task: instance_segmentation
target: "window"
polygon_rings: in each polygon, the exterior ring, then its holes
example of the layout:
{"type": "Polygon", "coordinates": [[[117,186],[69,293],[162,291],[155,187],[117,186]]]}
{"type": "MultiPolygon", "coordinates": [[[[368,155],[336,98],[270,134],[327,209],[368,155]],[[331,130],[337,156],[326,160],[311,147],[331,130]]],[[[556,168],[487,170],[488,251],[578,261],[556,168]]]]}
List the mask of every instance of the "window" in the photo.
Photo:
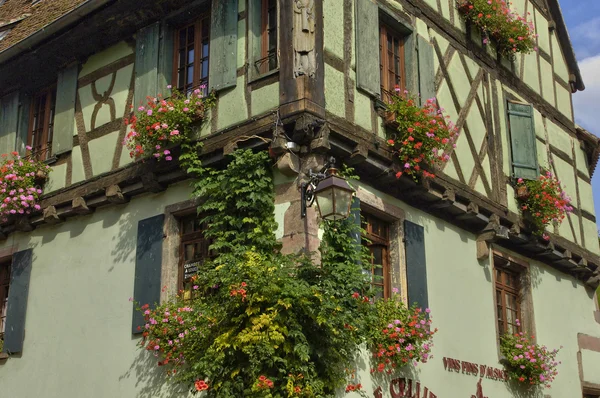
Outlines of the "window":
{"type": "Polygon", "coordinates": [[[0,263],[0,341],[3,341],[6,322],[7,307],[8,299],[8,292],[10,280],[10,262],[0,263]]]}
{"type": "Polygon", "coordinates": [[[507,103],[508,121],[512,162],[512,173],[514,178],[520,178],[534,180],[539,177],[539,170],[537,158],[536,137],[534,126],[533,109],[532,105],[509,100],[507,103]]]}
{"type": "Polygon", "coordinates": [[[199,219],[195,212],[180,219],[180,228],[181,234],[180,245],[179,268],[179,275],[178,290],[183,292],[185,298],[191,298],[193,291],[193,282],[191,277],[196,274],[203,262],[210,257],[209,249],[210,241],[204,236],[202,223],[201,225],[199,219]]]}
{"type": "Polygon", "coordinates": [[[194,22],[176,30],[175,35],[174,71],[173,84],[179,91],[189,93],[194,89],[203,86],[203,94],[207,95],[208,91],[210,30],[210,14],[204,14],[194,22]]]}
{"type": "Polygon", "coordinates": [[[372,277],[372,284],[376,291],[376,297],[381,298],[386,298],[390,297],[390,290],[389,237],[389,224],[369,214],[364,214],[363,225],[365,233],[366,242],[363,240],[369,249],[371,256],[371,268],[369,271],[372,277]]]}
{"type": "Polygon", "coordinates": [[[52,146],[54,118],[55,114],[56,92],[56,88],[52,87],[37,93],[33,98],[30,119],[30,123],[28,135],[28,145],[32,148],[31,151],[33,157],[38,160],[46,160],[49,156],[52,146]]]}
{"type": "Polygon", "coordinates": [[[519,292],[520,286],[519,273],[509,268],[507,262],[501,259],[495,259],[495,277],[496,299],[497,310],[498,328],[500,335],[508,333],[513,334],[521,331],[521,326],[517,325],[517,320],[521,320],[521,314],[519,292]]]}
{"type": "Polygon", "coordinates": [[[397,85],[402,91],[406,88],[405,73],[404,37],[385,24],[381,24],[380,29],[380,77],[382,98],[384,102],[388,102],[390,98],[390,94],[393,93],[397,85]]]}
{"type": "Polygon", "coordinates": [[[252,65],[252,75],[257,76],[262,75],[278,68],[277,50],[278,34],[278,29],[277,0],[252,0],[251,6],[251,31],[253,60],[252,65]]]}

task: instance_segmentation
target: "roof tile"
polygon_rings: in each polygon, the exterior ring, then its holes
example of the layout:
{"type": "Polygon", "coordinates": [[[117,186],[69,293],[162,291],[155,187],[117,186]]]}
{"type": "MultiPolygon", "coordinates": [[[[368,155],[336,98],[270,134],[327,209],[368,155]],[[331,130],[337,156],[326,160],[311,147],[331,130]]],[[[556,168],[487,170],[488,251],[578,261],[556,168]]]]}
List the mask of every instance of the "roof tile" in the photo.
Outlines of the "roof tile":
{"type": "Polygon", "coordinates": [[[15,25],[0,43],[0,52],[3,51],[26,38],[71,11],[78,6],[88,0],[42,0],[33,6],[31,0],[7,0],[0,7],[0,26],[8,24],[23,17],[26,14],[30,14],[15,25]]]}

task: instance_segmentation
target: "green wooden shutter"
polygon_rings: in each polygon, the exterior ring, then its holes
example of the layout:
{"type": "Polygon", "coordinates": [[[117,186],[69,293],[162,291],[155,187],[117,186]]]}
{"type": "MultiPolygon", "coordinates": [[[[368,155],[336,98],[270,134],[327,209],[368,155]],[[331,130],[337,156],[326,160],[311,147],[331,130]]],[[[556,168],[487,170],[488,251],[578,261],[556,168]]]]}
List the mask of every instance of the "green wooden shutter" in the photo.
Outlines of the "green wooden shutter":
{"type": "MultiPolygon", "coordinates": [[[[149,304],[153,308],[160,302],[161,282],[162,248],[163,237],[164,213],[150,218],[139,221],[138,225],[134,288],[134,301],[141,305],[149,304]]],[[[132,334],[141,333],[145,323],[144,315],[138,311],[134,309],[133,313],[132,328],[132,334]]]]}
{"type": "Polygon", "coordinates": [[[226,88],[235,86],[237,78],[237,62],[238,0],[232,0],[227,1],[219,0],[213,0],[212,5],[212,10],[210,36],[209,79],[209,86],[210,90],[221,90],[226,88]]]}
{"type": "Polygon", "coordinates": [[[21,91],[19,102],[18,123],[17,130],[16,151],[18,151],[21,156],[25,156],[26,152],[25,148],[27,144],[29,125],[29,121],[31,102],[31,96],[21,91]]]}
{"type": "Polygon", "coordinates": [[[11,354],[22,352],[25,333],[25,323],[32,262],[32,249],[28,249],[13,254],[11,267],[11,271],[5,329],[3,352],[11,354]]]}
{"type": "Polygon", "coordinates": [[[174,31],[172,27],[166,23],[161,23],[161,29],[159,53],[158,78],[158,93],[164,97],[168,97],[171,95],[171,91],[166,87],[172,83],[173,69],[174,39],[174,31]]]}
{"type": "Polygon", "coordinates": [[[379,9],[376,3],[371,0],[355,0],[355,7],[356,29],[356,73],[357,87],[374,97],[380,97],[380,58],[379,35],[379,9]]]}
{"type": "Polygon", "coordinates": [[[428,99],[436,97],[435,80],[434,53],[433,47],[426,39],[419,35],[417,35],[418,54],[419,86],[419,92],[422,104],[428,99]]]}
{"type": "Polygon", "coordinates": [[[538,178],[539,172],[536,149],[536,140],[534,127],[533,108],[530,104],[522,104],[508,101],[508,115],[511,146],[513,177],[533,180],[538,178]]]}
{"type": "Polygon", "coordinates": [[[58,79],[56,97],[52,149],[52,154],[57,155],[72,150],[75,114],[75,106],[77,94],[78,65],[75,64],[59,72],[58,79]]]}
{"type": "Polygon", "coordinates": [[[424,227],[405,220],[404,225],[404,236],[405,248],[406,268],[408,291],[408,301],[409,305],[416,303],[423,309],[428,308],[428,297],[427,278],[424,235],[424,227]]]}
{"type": "Polygon", "coordinates": [[[139,30],[136,35],[135,81],[134,104],[134,109],[147,102],[146,97],[155,97],[158,93],[158,76],[160,33],[160,22],[156,22],[139,30]]]}
{"type": "Polygon", "coordinates": [[[14,92],[1,98],[0,99],[0,154],[10,153],[15,150],[16,144],[16,137],[18,118],[19,92],[14,92]]]}

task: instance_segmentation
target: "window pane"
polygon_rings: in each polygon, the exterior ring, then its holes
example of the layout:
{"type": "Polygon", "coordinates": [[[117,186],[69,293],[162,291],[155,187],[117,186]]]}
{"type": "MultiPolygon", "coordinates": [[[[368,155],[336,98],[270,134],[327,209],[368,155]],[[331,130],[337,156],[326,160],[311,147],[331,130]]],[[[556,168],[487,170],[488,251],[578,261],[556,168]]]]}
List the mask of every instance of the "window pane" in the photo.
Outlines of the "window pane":
{"type": "Polygon", "coordinates": [[[189,66],[188,65],[187,71],[187,75],[186,84],[193,84],[193,65],[189,66]]]}
{"type": "Polygon", "coordinates": [[[208,61],[203,61],[202,64],[201,74],[201,78],[203,79],[208,77],[208,68],[209,64],[208,61]]]}
{"type": "Polygon", "coordinates": [[[194,259],[195,249],[195,248],[194,244],[186,244],[184,247],[184,260],[186,261],[190,261],[194,259]]]}
{"type": "Polygon", "coordinates": [[[187,59],[187,63],[188,65],[192,64],[193,66],[194,60],[194,51],[193,47],[188,47],[187,59]]]}

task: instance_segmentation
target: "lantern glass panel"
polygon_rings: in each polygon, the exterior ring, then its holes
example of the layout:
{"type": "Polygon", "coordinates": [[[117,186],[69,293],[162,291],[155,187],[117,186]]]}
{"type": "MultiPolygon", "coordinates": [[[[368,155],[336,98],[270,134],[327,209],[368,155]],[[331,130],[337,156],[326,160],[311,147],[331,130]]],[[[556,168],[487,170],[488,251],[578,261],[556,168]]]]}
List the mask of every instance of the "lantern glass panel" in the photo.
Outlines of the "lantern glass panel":
{"type": "Polygon", "coordinates": [[[335,212],[337,215],[337,219],[347,218],[349,216],[352,199],[352,191],[343,190],[338,188],[339,189],[335,189],[335,212]]]}
{"type": "Polygon", "coordinates": [[[333,188],[329,188],[317,193],[316,196],[316,200],[319,211],[323,219],[330,219],[328,218],[334,211],[334,195],[333,197],[334,192],[333,188]]]}

